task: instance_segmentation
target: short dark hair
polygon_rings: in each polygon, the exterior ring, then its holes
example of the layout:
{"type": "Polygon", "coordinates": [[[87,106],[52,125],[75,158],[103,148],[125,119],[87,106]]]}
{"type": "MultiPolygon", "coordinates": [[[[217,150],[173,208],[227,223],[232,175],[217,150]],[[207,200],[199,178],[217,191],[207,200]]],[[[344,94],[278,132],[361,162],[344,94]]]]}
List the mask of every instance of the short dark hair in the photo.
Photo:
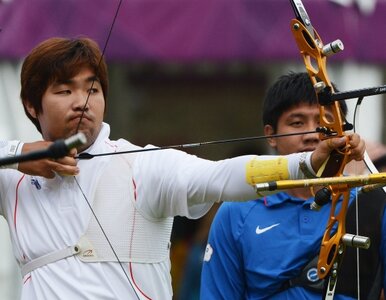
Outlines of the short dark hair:
{"type": "Polygon", "coordinates": [[[74,76],[84,67],[89,67],[95,74],[102,87],[104,98],[106,102],[108,90],[108,81],[107,66],[100,50],[96,42],[90,39],[85,37],[73,39],[61,38],[56,37],[45,40],[34,48],[25,59],[21,71],[21,97],[26,115],[34,124],[40,133],[42,129],[37,119],[30,115],[26,108],[26,103],[30,103],[38,114],[42,111],[42,98],[49,85],[57,81],[70,79],[74,76]]]}
{"type": "MultiPolygon", "coordinates": [[[[308,74],[304,72],[291,72],[286,75],[282,75],[268,90],[265,97],[263,105],[263,121],[264,125],[271,125],[276,132],[278,120],[283,113],[292,107],[301,104],[299,103],[304,103],[312,105],[317,104],[317,97],[310,78],[308,74]]],[[[344,116],[347,114],[347,104],[343,101],[339,101],[341,109],[344,116]]],[[[337,91],[335,85],[333,85],[335,91],[337,91]]]]}

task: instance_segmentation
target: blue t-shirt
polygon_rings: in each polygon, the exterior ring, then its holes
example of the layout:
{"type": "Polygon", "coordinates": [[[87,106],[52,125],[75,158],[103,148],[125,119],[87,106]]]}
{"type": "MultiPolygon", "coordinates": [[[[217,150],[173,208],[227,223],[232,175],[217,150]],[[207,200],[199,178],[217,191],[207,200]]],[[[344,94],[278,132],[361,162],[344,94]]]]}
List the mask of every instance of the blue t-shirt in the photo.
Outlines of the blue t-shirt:
{"type": "MultiPolygon", "coordinates": [[[[314,211],[309,208],[313,198],[306,200],[291,197],[286,193],[282,192],[265,198],[243,203],[223,203],[219,209],[211,226],[203,266],[201,280],[201,299],[205,300],[216,299],[268,299],[272,300],[295,299],[320,300],[322,295],[301,287],[294,287],[282,290],[283,284],[289,280],[298,276],[305,265],[319,253],[322,239],[330,212],[330,204],[325,205],[320,211],[314,211]]],[[[348,300],[353,298],[336,294],[334,300],[348,300]]],[[[355,191],[351,192],[351,200],[353,202],[355,191]]]]}

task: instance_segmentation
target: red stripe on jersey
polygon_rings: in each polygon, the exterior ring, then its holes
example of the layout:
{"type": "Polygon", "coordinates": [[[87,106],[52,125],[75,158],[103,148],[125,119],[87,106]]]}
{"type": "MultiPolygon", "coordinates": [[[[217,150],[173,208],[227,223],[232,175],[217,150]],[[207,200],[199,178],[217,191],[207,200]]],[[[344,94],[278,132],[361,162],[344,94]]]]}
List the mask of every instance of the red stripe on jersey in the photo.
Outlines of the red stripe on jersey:
{"type": "Polygon", "coordinates": [[[132,270],[132,264],[130,261],[129,266],[130,272],[130,276],[132,280],[132,281],[135,286],[143,296],[147,299],[151,300],[152,299],[148,296],[140,289],[135,281],[132,270]]]}
{"type": "Polygon", "coordinates": [[[16,187],[16,196],[15,200],[14,215],[13,217],[14,221],[14,226],[17,233],[17,226],[16,228],[17,219],[17,215],[18,199],[18,191],[21,181],[24,179],[25,175],[25,173],[19,180],[16,187]]]}
{"type": "Polygon", "coordinates": [[[24,280],[23,284],[26,284],[27,282],[27,281],[31,280],[31,275],[30,275],[24,280]]]}
{"type": "Polygon", "coordinates": [[[137,198],[136,184],[134,180],[135,179],[132,179],[134,190],[134,199],[136,202],[137,198]]]}

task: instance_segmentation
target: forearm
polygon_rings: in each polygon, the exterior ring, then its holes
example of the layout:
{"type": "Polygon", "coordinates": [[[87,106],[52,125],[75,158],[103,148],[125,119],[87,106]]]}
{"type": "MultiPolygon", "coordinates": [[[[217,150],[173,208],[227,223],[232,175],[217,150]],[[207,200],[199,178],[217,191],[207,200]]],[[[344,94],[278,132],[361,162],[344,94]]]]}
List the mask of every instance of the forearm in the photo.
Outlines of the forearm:
{"type": "MultiPolygon", "coordinates": [[[[41,176],[48,178],[53,178],[56,173],[62,175],[77,175],[79,172],[76,161],[74,157],[77,151],[73,148],[67,156],[55,160],[47,158],[37,160],[35,159],[13,164],[9,165],[0,166],[0,168],[14,169],[26,174],[41,176]]],[[[23,143],[19,141],[0,141],[0,158],[14,156],[34,151],[38,151],[42,149],[45,149],[53,143],[45,141],[41,141],[29,143],[23,143]]]]}
{"type": "Polygon", "coordinates": [[[303,161],[303,170],[306,169],[310,174],[314,175],[310,161],[310,154],[297,153],[286,156],[243,156],[217,162],[213,162],[213,166],[196,166],[202,170],[193,170],[190,175],[185,178],[194,178],[188,183],[188,198],[195,204],[207,202],[224,201],[244,201],[254,199],[263,195],[255,193],[254,186],[257,183],[289,179],[301,179],[306,177],[300,167],[301,162],[303,161]]]}
{"type": "Polygon", "coordinates": [[[255,193],[254,183],[285,179],[305,178],[304,174],[298,169],[302,154],[292,154],[288,156],[280,157],[279,171],[273,167],[278,163],[278,156],[257,156],[253,155],[237,157],[219,161],[211,161],[198,158],[180,151],[172,150],[157,151],[139,154],[133,166],[133,176],[136,186],[138,208],[144,213],[150,216],[161,216],[188,215],[190,207],[222,201],[245,201],[255,199],[262,195],[255,193]],[[268,163],[268,167],[262,168],[264,172],[270,171],[269,176],[262,175],[259,171],[263,165],[268,163]],[[252,163],[255,167],[251,168],[252,163]]]}

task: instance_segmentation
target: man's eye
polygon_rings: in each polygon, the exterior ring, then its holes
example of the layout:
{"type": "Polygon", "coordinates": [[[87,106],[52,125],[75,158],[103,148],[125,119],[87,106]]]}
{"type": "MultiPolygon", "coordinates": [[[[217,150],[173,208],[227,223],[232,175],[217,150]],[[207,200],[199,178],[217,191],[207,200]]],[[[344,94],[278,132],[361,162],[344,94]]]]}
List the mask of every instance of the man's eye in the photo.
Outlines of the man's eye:
{"type": "Polygon", "coordinates": [[[293,121],[295,122],[291,122],[290,125],[296,127],[298,127],[302,125],[303,123],[300,121],[293,121]]]}
{"type": "Polygon", "coordinates": [[[89,89],[88,92],[88,93],[93,94],[98,93],[98,89],[97,88],[91,88],[93,89],[89,89]]]}
{"type": "Polygon", "coordinates": [[[57,94],[61,94],[66,95],[67,94],[71,94],[71,91],[69,90],[60,90],[54,93],[57,94]]]}

